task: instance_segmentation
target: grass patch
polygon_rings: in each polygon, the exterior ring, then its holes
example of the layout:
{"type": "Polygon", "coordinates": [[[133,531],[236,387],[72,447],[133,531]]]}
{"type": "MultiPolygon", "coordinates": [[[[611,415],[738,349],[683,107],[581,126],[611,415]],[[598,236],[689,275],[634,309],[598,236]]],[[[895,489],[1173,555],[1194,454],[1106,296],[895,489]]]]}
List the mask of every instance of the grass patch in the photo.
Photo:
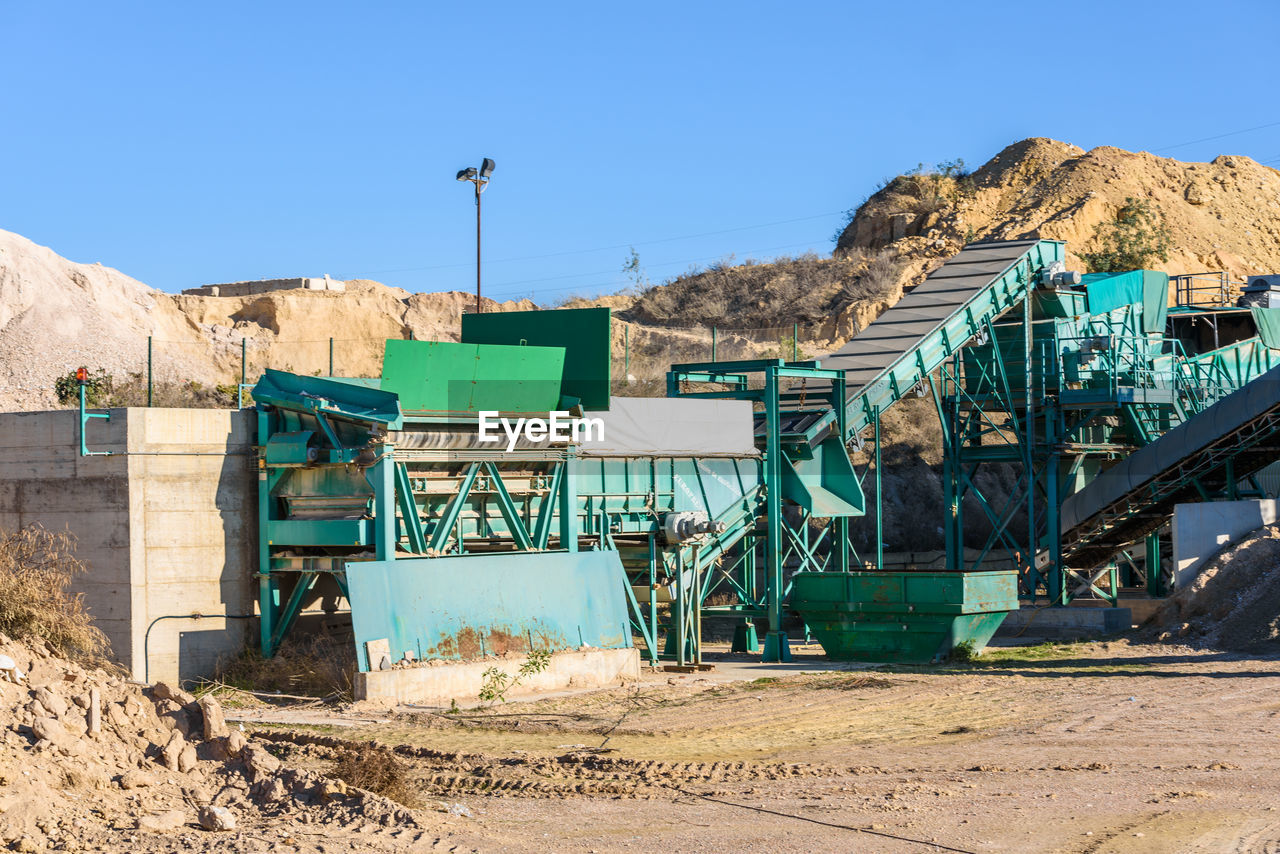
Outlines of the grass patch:
{"type": "Polygon", "coordinates": [[[780,681],[779,677],[761,677],[747,682],[744,687],[757,689],[767,687],[779,683],[780,681]]]}
{"type": "Polygon", "coordinates": [[[372,743],[359,750],[345,750],[338,757],[330,773],[350,785],[389,798],[411,809],[420,805],[417,792],[410,779],[408,766],[396,757],[390,749],[372,743]]]}
{"type": "Polygon", "coordinates": [[[83,595],[70,593],[69,587],[74,578],[84,573],[86,568],[75,556],[76,539],[69,531],[55,533],[33,524],[14,533],[0,532],[0,632],[19,640],[44,639],[59,656],[98,665],[105,664],[110,651],[109,643],[104,633],[94,625],[91,616],[84,606],[83,595]]]}
{"type": "Polygon", "coordinates": [[[353,676],[356,666],[354,648],[349,641],[321,635],[293,636],[285,640],[272,658],[264,658],[258,650],[249,650],[221,664],[215,676],[216,681],[229,687],[258,692],[268,692],[326,699],[351,700],[353,696],[353,676]]]}
{"type": "Polygon", "coordinates": [[[982,655],[982,661],[995,662],[1038,661],[1067,658],[1079,654],[1081,644],[1075,641],[1065,642],[1046,641],[1037,644],[1024,646],[988,648],[982,655]]]}
{"type": "Polygon", "coordinates": [[[895,684],[893,681],[873,676],[861,675],[852,675],[848,676],[821,677],[812,684],[812,688],[827,690],[840,690],[844,691],[868,689],[883,689],[891,687],[895,684]]]}

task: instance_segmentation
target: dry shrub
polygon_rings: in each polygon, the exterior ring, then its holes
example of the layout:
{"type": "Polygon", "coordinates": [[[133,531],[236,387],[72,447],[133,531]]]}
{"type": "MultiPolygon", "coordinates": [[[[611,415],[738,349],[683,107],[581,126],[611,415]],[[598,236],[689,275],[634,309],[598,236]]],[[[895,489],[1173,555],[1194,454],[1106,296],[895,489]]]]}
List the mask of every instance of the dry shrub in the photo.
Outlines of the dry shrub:
{"type": "Polygon", "coordinates": [[[83,594],[69,592],[74,577],[84,573],[87,569],[75,556],[76,539],[69,531],[51,532],[39,525],[31,525],[15,533],[0,532],[0,632],[17,639],[43,638],[61,657],[92,663],[102,663],[111,651],[105,633],[95,626],[83,602],[83,594]]]}
{"type": "Polygon", "coordinates": [[[329,699],[351,700],[353,696],[353,676],[356,666],[354,647],[349,638],[339,638],[323,634],[301,635],[296,633],[284,640],[273,658],[264,658],[259,650],[251,649],[219,665],[216,680],[231,687],[258,692],[272,692],[329,699]]]}
{"type": "Polygon", "coordinates": [[[346,750],[339,755],[330,774],[352,786],[386,797],[410,808],[419,806],[418,792],[410,782],[408,766],[396,757],[387,747],[371,742],[363,748],[346,750]]]}
{"type": "Polygon", "coordinates": [[[860,254],[830,259],[811,253],[792,258],[782,257],[764,264],[748,260],[739,265],[716,264],[705,270],[695,270],[644,290],[631,307],[618,314],[623,318],[653,325],[758,329],[824,320],[857,300],[886,298],[896,281],[897,264],[889,258],[870,257],[860,254]]]}

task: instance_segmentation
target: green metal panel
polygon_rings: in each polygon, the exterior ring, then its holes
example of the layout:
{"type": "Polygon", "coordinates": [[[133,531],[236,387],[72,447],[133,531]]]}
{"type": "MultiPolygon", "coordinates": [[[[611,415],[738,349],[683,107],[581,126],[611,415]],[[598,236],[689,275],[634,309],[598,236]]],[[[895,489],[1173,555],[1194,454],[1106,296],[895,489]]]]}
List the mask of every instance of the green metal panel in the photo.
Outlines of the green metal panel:
{"type": "Polygon", "coordinates": [[[328,378],[304,376],[268,368],[253,389],[254,400],[260,404],[275,405],[302,412],[314,412],[341,418],[347,417],[368,423],[386,425],[392,429],[401,427],[401,407],[395,395],[387,392],[328,378]]]}
{"type": "Polygon", "coordinates": [[[565,351],[562,391],[565,395],[579,398],[585,410],[605,410],[609,408],[611,381],[611,314],[609,308],[586,308],[468,314],[462,316],[461,341],[471,343],[563,347],[565,351]]]}
{"type": "Polygon", "coordinates": [[[984,647],[1009,611],[1018,608],[1017,573],[1011,570],[994,572],[860,572],[798,573],[793,577],[791,603],[817,638],[830,658],[841,660],[916,663],[943,661],[957,644],[969,642],[976,648],[984,647]]]}
{"type": "Polygon", "coordinates": [[[799,505],[818,517],[836,517],[857,516],[865,514],[865,499],[842,439],[837,435],[831,435],[802,456],[792,453],[784,454],[781,485],[783,497],[799,505]]]}
{"type": "Polygon", "coordinates": [[[372,526],[370,519],[311,519],[305,520],[274,520],[268,524],[266,535],[268,546],[363,546],[373,543],[372,526]]]}
{"type": "Polygon", "coordinates": [[[1088,274],[1082,277],[1082,284],[1088,296],[1089,313],[1099,315],[1127,306],[1142,306],[1142,331],[1149,333],[1163,333],[1168,309],[1168,274],[1155,271],[1135,270],[1125,272],[1088,274]]]}
{"type": "Polygon", "coordinates": [[[1280,349],[1280,308],[1251,307],[1250,311],[1258,331],[1258,337],[1266,347],[1273,349],[1280,349]]]}
{"type": "Polygon", "coordinates": [[[409,652],[417,659],[467,660],[511,652],[575,649],[584,645],[608,649],[629,648],[631,644],[623,570],[616,551],[554,552],[411,559],[351,563],[346,570],[359,669],[369,671],[365,643],[386,638],[393,663],[409,652]]]}
{"type": "Polygon", "coordinates": [[[304,430],[305,431],[275,433],[267,442],[264,451],[264,457],[267,465],[304,465],[315,459],[315,450],[309,451],[309,446],[315,434],[314,431],[304,430]]]}
{"type": "Polygon", "coordinates": [[[443,413],[491,410],[515,413],[548,412],[557,408],[561,393],[561,375],[564,369],[565,349],[551,346],[512,346],[489,344],[413,341],[390,339],[386,342],[381,386],[383,391],[396,393],[403,411],[443,413]]]}

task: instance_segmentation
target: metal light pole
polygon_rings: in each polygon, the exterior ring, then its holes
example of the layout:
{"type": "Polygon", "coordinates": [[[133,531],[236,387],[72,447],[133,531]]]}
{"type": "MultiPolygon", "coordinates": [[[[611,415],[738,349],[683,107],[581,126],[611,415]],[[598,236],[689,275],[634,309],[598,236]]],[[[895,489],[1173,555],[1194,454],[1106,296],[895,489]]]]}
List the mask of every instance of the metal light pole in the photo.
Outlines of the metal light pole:
{"type": "Polygon", "coordinates": [[[457,172],[456,177],[458,181],[470,181],[474,186],[476,210],[476,313],[482,312],[481,303],[481,195],[488,183],[496,164],[491,158],[484,158],[479,169],[468,167],[457,172]]]}

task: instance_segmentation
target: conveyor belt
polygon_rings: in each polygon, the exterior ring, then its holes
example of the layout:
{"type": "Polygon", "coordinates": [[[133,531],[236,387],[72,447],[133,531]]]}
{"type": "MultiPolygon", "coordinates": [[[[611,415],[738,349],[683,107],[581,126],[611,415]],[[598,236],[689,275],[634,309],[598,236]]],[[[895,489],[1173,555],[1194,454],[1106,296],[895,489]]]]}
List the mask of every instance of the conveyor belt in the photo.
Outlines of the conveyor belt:
{"type": "Polygon", "coordinates": [[[1111,558],[1116,552],[1159,527],[1172,514],[1175,504],[1201,500],[1280,458],[1280,367],[1270,370],[1117,463],[1063,503],[1060,522],[1064,561],[1075,568],[1092,568],[1111,558]]]}
{"type": "Polygon", "coordinates": [[[971,338],[1006,311],[1025,300],[1039,270],[1064,257],[1064,245],[1057,241],[1031,239],[969,244],[853,338],[845,347],[822,360],[822,367],[846,370],[849,436],[857,435],[870,424],[875,414],[908,394],[971,338]]]}

